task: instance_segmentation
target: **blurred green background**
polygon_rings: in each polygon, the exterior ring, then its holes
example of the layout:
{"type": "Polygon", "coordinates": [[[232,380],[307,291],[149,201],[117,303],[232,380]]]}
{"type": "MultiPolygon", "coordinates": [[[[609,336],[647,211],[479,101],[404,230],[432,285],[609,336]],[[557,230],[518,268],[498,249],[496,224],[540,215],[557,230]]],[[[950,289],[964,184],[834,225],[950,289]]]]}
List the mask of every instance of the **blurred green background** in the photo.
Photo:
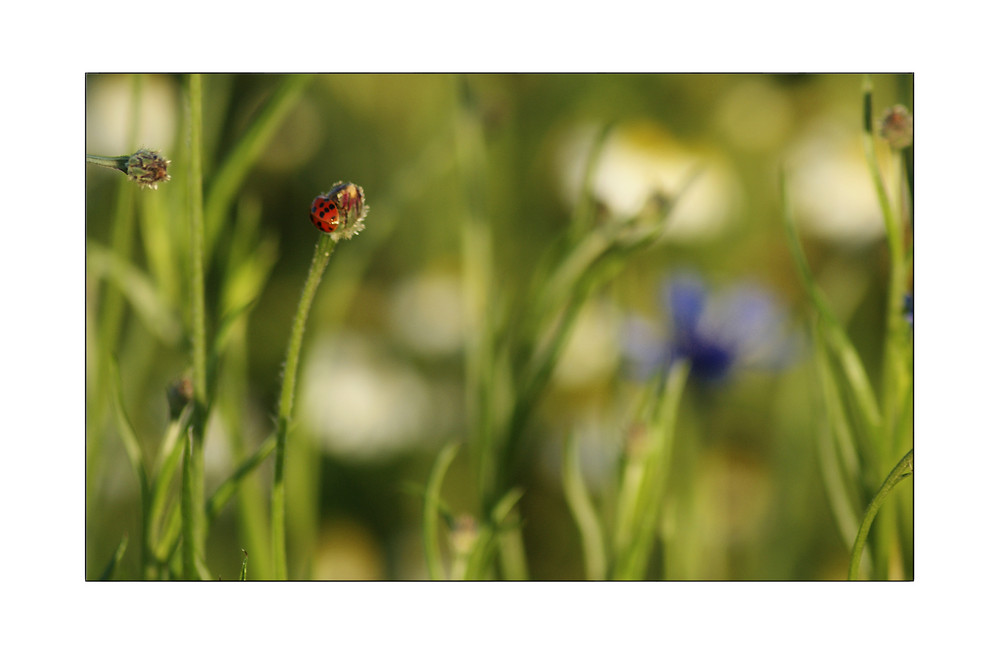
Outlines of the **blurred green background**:
{"type": "MultiPolygon", "coordinates": [[[[486,145],[479,208],[493,229],[496,280],[508,302],[526,294],[535,266],[566,229],[577,196],[588,146],[603,125],[614,126],[594,179],[600,222],[636,212],[654,195],[674,196],[692,170],[700,174],[678,203],[673,227],[663,242],[645,252],[588,303],[526,435],[531,467],[521,475],[523,534],[532,579],[583,579],[580,539],[564,500],[560,477],[560,442],[570,428],[581,433],[585,477],[599,507],[613,480],[637,386],[623,377],[619,337],[622,318],[633,312],[657,319],[661,278],[685,267],[723,284],[747,279],[773,289],[797,319],[808,310],[779,221],[778,172],[783,166],[812,267],[876,380],[884,328],[886,258],[882,222],[861,148],[860,75],[317,75],[309,78],[240,184],[207,261],[207,303],[211,329],[230,311],[250,302],[254,306],[233,330],[219,372],[217,403],[206,440],[207,493],[270,434],[289,329],[317,236],[307,217],[311,199],[341,179],[363,186],[370,209],[365,233],[337,247],[308,321],[288,459],[289,575],[295,579],[427,579],[420,524],[422,492],[439,448],[464,437],[461,236],[467,209],[457,132],[470,119],[486,145]]],[[[112,278],[88,250],[86,577],[98,577],[124,534],[139,539],[138,485],[119,437],[100,362],[111,351],[120,363],[125,407],[150,462],[156,454],[169,418],[165,390],[188,369],[186,282],[187,182],[183,76],[88,75],[86,90],[87,153],[116,156],[146,145],[170,158],[172,179],[155,190],[139,190],[114,171],[87,166],[86,207],[88,249],[123,244],[136,271],[112,278]],[[151,290],[127,295],[116,316],[109,292],[141,279],[151,290]],[[133,230],[115,239],[116,216],[133,218],[133,230]],[[135,302],[144,298],[157,313],[142,313],[135,302]]],[[[667,577],[706,579],[844,579],[849,551],[832,517],[817,467],[816,437],[819,414],[807,349],[785,372],[743,374],[723,386],[689,390],[679,424],[678,452],[694,494],[689,515],[690,551],[667,570],[667,577]]],[[[204,75],[204,178],[207,199],[221,165],[289,75],[204,75]]],[[[207,564],[223,580],[237,577],[246,547],[250,578],[267,575],[267,548],[260,545],[274,465],[269,459],[210,527],[207,564]]],[[[443,497],[455,514],[477,512],[467,452],[461,452],[445,483],[443,497]]],[[[912,109],[912,75],[875,75],[875,113],[898,102],[912,109]]],[[[140,578],[138,554],[130,546],[118,576],[140,578]]]]}

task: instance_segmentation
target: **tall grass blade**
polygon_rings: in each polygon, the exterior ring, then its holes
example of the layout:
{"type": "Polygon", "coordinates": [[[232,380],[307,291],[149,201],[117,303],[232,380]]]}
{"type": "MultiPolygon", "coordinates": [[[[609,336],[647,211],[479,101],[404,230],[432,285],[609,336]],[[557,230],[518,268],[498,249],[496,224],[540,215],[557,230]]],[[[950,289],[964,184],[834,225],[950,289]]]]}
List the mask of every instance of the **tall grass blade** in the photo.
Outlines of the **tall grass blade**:
{"type": "Polygon", "coordinates": [[[580,466],[579,441],[576,434],[570,433],[564,444],[563,459],[563,483],[566,499],[581,536],[586,577],[590,580],[601,580],[606,578],[607,560],[602,529],[597,512],[587,492],[580,466]]]}
{"type": "Polygon", "coordinates": [[[205,209],[206,227],[205,252],[209,255],[213,254],[215,246],[224,225],[223,215],[232,202],[250,170],[269,143],[285,118],[311,80],[312,75],[295,75],[286,77],[232,150],[221,164],[208,192],[205,209]]]}
{"type": "Polygon", "coordinates": [[[87,266],[91,274],[99,278],[106,278],[110,284],[122,293],[146,328],[166,345],[172,346],[177,344],[181,336],[181,325],[176,312],[160,295],[156,286],[146,274],[110,250],[92,241],[87,242],[87,266]]]}
{"type": "Polygon", "coordinates": [[[838,361],[844,375],[849,383],[853,401],[862,416],[869,442],[877,444],[882,421],[879,406],[868,376],[857,352],[819,287],[808,265],[796,224],[792,218],[788,199],[786,177],[783,171],[780,177],[780,193],[782,205],[782,215],[789,246],[800,279],[821,322],[825,337],[838,361]]]}
{"type": "Polygon", "coordinates": [[[423,537],[425,554],[430,580],[443,580],[445,575],[444,565],[439,546],[439,532],[438,525],[441,497],[441,490],[445,475],[459,448],[459,444],[450,444],[441,450],[432,468],[424,499],[423,518],[423,537]]]}

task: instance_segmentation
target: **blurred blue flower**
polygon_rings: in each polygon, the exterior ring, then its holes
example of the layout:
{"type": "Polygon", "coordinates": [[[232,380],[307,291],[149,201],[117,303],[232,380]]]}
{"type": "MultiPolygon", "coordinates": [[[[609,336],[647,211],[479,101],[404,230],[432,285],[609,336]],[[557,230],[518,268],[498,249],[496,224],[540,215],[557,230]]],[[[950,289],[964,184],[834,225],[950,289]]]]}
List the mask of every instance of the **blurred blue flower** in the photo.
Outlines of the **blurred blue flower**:
{"type": "Polygon", "coordinates": [[[628,319],[625,324],[624,351],[635,377],[643,379],[669,368],[674,362],[682,359],[690,362],[692,377],[709,382],[720,382],[738,368],[759,368],[772,369],[786,366],[794,355],[797,338],[789,330],[785,311],[767,291],[749,284],[734,285],[711,294],[701,278],[692,274],[683,274],[664,283],[660,302],[670,322],[669,333],[641,318],[628,319]]]}
{"type": "Polygon", "coordinates": [[[914,310],[913,303],[914,301],[912,293],[906,293],[903,297],[903,310],[904,318],[912,328],[914,321],[914,310]]]}

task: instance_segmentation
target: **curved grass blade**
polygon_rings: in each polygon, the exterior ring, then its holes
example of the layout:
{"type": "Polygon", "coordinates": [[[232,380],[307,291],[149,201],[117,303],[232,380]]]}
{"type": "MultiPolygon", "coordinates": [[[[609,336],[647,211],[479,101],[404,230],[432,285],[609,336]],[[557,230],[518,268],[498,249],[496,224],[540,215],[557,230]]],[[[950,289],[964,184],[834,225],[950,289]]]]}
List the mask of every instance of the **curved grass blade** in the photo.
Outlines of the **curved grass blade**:
{"type": "Polygon", "coordinates": [[[205,514],[208,522],[213,521],[236,492],[240,482],[273,453],[276,447],[276,437],[273,433],[258,449],[254,454],[249,457],[219,486],[205,504],[205,514]]]}
{"type": "Polygon", "coordinates": [[[590,580],[601,580],[606,578],[607,561],[602,530],[596,510],[587,493],[580,467],[579,442],[576,434],[571,433],[565,440],[563,455],[563,482],[565,495],[572,515],[577,524],[581,536],[586,576],[590,580]]]}
{"type": "Polygon", "coordinates": [[[785,171],[781,171],[779,182],[783,221],[789,245],[798,274],[821,321],[824,335],[837,359],[845,377],[850,385],[853,400],[861,415],[869,441],[873,443],[877,442],[882,421],[879,406],[868,376],[857,352],[819,287],[808,265],[797,228],[792,219],[788,199],[785,171]]]}
{"type": "Polygon", "coordinates": [[[87,266],[91,273],[99,278],[105,278],[122,293],[145,326],[152,334],[168,345],[175,345],[181,337],[181,325],[176,314],[168,304],[162,299],[153,283],[146,274],[110,250],[92,241],[88,241],[86,249],[87,257],[87,266]]]}
{"type": "Polygon", "coordinates": [[[848,580],[857,580],[862,553],[871,526],[877,513],[893,488],[906,477],[912,475],[914,470],[914,453],[912,448],[897,464],[886,478],[878,492],[873,499],[865,513],[852,550],[848,574],[848,580]]]}
{"type": "Polygon", "coordinates": [[[429,480],[424,501],[423,518],[423,539],[428,571],[431,580],[443,580],[445,574],[439,544],[438,520],[439,516],[441,489],[445,475],[459,448],[459,444],[450,444],[441,450],[433,466],[429,480]]]}

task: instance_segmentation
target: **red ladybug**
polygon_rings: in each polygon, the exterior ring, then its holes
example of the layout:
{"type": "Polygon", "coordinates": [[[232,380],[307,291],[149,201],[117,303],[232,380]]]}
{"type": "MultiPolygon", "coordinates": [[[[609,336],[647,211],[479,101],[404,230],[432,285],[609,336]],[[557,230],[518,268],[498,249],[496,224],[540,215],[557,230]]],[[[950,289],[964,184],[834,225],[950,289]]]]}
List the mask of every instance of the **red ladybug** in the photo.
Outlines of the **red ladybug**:
{"type": "Polygon", "coordinates": [[[340,213],[333,199],[326,195],[319,195],[313,201],[311,207],[310,218],[313,224],[321,231],[328,233],[332,233],[338,228],[340,220],[340,213]]]}

